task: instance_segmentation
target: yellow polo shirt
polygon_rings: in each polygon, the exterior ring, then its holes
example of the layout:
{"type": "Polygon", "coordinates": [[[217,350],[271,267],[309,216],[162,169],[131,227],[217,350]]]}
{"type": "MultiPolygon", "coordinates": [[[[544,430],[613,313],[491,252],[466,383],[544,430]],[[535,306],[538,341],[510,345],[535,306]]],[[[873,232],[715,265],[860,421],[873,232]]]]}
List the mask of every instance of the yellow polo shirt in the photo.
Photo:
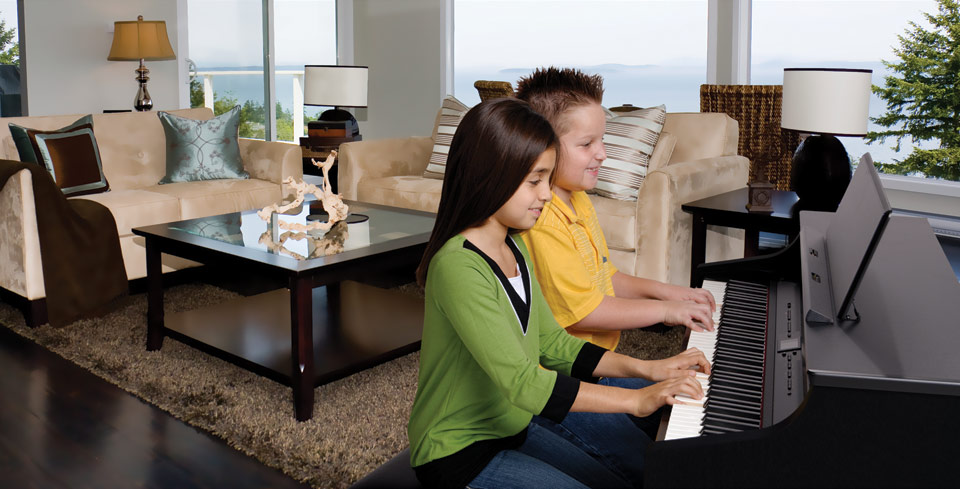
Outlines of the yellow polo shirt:
{"type": "Polygon", "coordinates": [[[572,194],[573,211],[554,193],[552,199],[544,208],[536,224],[522,235],[532,258],[535,272],[546,300],[557,322],[572,335],[613,351],[616,347],[620,337],[620,331],[602,331],[584,330],[570,326],[581,320],[598,307],[605,295],[614,296],[612,277],[616,270],[609,258],[609,252],[593,206],[585,192],[579,191],[572,194]]]}

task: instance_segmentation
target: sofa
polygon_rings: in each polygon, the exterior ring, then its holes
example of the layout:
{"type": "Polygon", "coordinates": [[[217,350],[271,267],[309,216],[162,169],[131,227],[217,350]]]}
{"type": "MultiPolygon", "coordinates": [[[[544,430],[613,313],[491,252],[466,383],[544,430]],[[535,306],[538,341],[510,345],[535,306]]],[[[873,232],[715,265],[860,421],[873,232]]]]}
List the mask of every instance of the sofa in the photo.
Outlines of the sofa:
{"type": "MultiPolygon", "coordinates": [[[[723,113],[668,113],[659,139],[650,160],[650,167],[635,201],[616,200],[591,194],[615,267],[626,273],[673,284],[689,285],[692,223],[691,216],[681,210],[682,204],[740,188],[747,184],[749,165],[747,158],[736,154],[738,145],[738,122],[723,113]]],[[[339,191],[348,199],[433,212],[437,211],[443,180],[423,177],[433,146],[431,137],[410,137],[347,143],[341,146],[339,158],[339,191]]],[[[707,261],[743,257],[743,230],[708,227],[707,261]]]]}
{"type": "MultiPolygon", "coordinates": [[[[117,224],[123,260],[129,280],[146,277],[145,249],[142,237],[133,236],[131,228],[252,209],[279,202],[289,191],[281,182],[286,177],[302,178],[302,160],[299,146],[287,143],[240,139],[239,147],[244,168],[251,178],[157,184],[166,172],[166,150],[164,130],[155,112],[93,114],[93,126],[105,176],[111,188],[108,192],[72,197],[100,202],[110,210],[117,224]]],[[[45,294],[32,184],[29,171],[17,172],[0,190],[0,230],[0,286],[21,300],[28,323],[37,324],[45,319],[43,300],[45,294]]],[[[83,115],[58,115],[50,116],[0,118],[0,158],[19,161],[19,156],[7,123],[44,130],[61,128],[79,119],[83,115]]],[[[208,107],[169,111],[176,115],[203,121],[214,116],[208,107]]],[[[195,266],[195,262],[164,255],[162,260],[164,272],[195,266]]]]}

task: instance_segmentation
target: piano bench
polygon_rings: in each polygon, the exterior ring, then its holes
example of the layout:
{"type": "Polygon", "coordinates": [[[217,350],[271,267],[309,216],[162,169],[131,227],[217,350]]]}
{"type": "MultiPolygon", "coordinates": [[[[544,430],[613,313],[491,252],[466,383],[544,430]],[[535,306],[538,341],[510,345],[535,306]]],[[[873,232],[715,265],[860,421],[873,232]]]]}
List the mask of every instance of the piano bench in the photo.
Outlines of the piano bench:
{"type": "Polygon", "coordinates": [[[409,448],[404,450],[364,477],[351,486],[350,489],[371,489],[388,488],[403,489],[419,489],[421,486],[413,470],[410,465],[410,454],[409,448]]]}

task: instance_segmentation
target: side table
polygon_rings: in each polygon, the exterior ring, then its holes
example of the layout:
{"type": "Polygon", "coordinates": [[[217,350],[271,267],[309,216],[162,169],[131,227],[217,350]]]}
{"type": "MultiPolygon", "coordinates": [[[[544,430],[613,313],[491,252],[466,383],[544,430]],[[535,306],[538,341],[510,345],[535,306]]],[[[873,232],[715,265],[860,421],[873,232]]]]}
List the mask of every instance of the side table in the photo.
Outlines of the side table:
{"type": "MultiPolygon", "coordinates": [[[[300,143],[302,155],[303,174],[310,175],[322,176],[321,170],[312,164],[311,159],[315,159],[319,161],[326,159],[331,150],[337,150],[341,144],[348,142],[359,141],[363,139],[359,134],[353,137],[347,137],[343,138],[337,137],[324,138],[318,137],[300,137],[300,143]]],[[[336,161],[330,172],[331,183],[334,192],[337,192],[337,168],[336,161]]]]}
{"type": "Polygon", "coordinates": [[[760,231],[787,235],[791,240],[798,235],[799,223],[792,218],[791,209],[798,199],[794,192],[774,190],[772,204],[775,210],[771,213],[751,213],[745,208],[749,197],[748,187],[740,189],[681,205],[682,210],[691,213],[693,218],[691,265],[690,276],[692,285],[697,266],[705,262],[707,224],[745,229],[746,233],[744,247],[744,257],[754,256],[758,253],[760,231]]]}

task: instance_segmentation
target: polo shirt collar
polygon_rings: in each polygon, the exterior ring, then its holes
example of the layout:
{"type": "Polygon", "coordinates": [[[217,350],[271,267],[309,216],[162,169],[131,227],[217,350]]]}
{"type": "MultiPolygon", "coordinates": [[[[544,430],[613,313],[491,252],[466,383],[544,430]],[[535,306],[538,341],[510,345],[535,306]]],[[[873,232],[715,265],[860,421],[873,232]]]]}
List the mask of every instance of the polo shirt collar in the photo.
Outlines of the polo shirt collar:
{"type": "MultiPolygon", "coordinates": [[[[559,198],[556,193],[551,191],[552,197],[550,204],[556,208],[562,216],[563,215],[571,224],[582,220],[581,216],[569,208],[563,200],[559,198]]],[[[578,191],[571,194],[571,203],[577,208],[577,202],[583,192],[578,191]]]]}

